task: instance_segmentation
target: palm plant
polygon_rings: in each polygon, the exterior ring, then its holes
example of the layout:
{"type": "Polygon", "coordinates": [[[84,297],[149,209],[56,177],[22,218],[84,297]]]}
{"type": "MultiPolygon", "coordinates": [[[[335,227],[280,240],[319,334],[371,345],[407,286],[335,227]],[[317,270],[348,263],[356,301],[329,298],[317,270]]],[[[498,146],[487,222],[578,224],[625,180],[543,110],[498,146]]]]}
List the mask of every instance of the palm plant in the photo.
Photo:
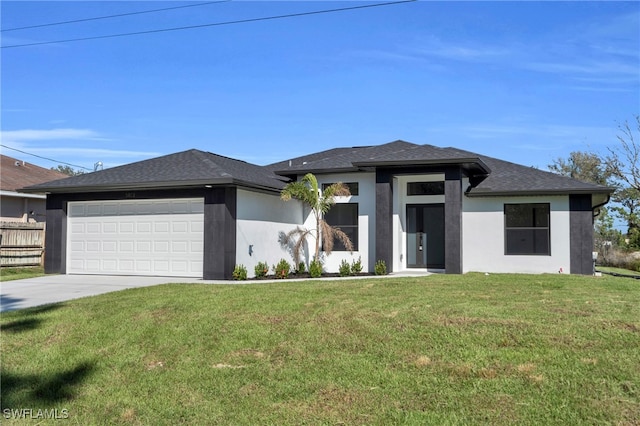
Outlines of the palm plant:
{"type": "Polygon", "coordinates": [[[286,240],[288,241],[297,236],[298,238],[293,247],[294,262],[298,264],[304,242],[311,236],[315,238],[315,251],[314,260],[319,262],[320,248],[320,242],[322,237],[324,251],[328,254],[332,252],[335,238],[339,239],[347,250],[353,251],[353,245],[349,237],[340,228],[329,225],[323,217],[335,203],[335,196],[350,196],[349,187],[340,182],[329,185],[321,192],[316,178],[312,173],[308,173],[299,181],[288,183],[281,192],[281,199],[285,201],[296,199],[309,206],[314,215],[316,224],[315,230],[298,227],[286,234],[286,240]]]}

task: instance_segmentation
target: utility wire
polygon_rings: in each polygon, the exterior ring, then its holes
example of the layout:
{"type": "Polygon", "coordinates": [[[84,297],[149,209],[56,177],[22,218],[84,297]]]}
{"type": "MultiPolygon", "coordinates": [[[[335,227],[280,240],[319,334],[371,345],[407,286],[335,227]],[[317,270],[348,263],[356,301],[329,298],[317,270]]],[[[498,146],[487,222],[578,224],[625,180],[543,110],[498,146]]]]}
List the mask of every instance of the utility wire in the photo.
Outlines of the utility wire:
{"type": "Polygon", "coordinates": [[[32,156],[57,163],[66,165],[87,170],[93,171],[94,170],[83,166],[73,164],[64,162],[34,154],[4,145],[5,144],[0,144],[1,147],[19,152],[28,155],[32,156]]]}
{"type": "Polygon", "coordinates": [[[351,10],[361,9],[415,2],[416,0],[402,0],[396,1],[348,7],[296,13],[255,18],[204,24],[188,26],[142,31],[107,35],[77,38],[52,41],[39,42],[2,46],[1,49],[25,47],[40,45],[63,43],[101,39],[130,36],[183,30],[237,24],[288,18],[346,11],[351,10]]]}
{"type": "Polygon", "coordinates": [[[27,26],[5,29],[0,30],[2,32],[14,31],[28,29],[69,24],[89,21],[107,19],[126,16],[172,10],[184,8],[196,7],[213,4],[227,2],[232,0],[219,0],[217,1],[213,1],[201,3],[186,5],[142,11],[125,13],[98,17],[88,18],[42,24],[27,26]]]}

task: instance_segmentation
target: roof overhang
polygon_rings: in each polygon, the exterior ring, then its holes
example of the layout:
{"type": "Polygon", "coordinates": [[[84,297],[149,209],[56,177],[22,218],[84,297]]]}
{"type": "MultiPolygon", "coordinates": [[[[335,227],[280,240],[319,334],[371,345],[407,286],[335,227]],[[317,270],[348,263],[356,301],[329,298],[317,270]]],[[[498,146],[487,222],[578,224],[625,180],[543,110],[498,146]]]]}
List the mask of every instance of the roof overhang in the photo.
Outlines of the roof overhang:
{"type": "Polygon", "coordinates": [[[587,194],[609,196],[615,191],[613,188],[593,189],[560,189],[554,190],[550,189],[542,190],[499,191],[485,190],[476,190],[475,188],[465,192],[466,196],[471,198],[476,197],[496,197],[501,196],[505,197],[526,196],[549,196],[572,195],[583,195],[587,194]]]}
{"type": "Polygon", "coordinates": [[[37,191],[40,193],[28,193],[16,192],[12,191],[0,190],[0,196],[7,197],[23,198],[34,199],[46,199],[46,195],[42,194],[42,191],[37,191]]]}
{"type": "Polygon", "coordinates": [[[131,191],[181,189],[203,188],[219,186],[237,186],[269,192],[280,192],[285,182],[274,181],[274,186],[261,185],[254,183],[232,178],[218,178],[216,179],[206,179],[175,182],[177,181],[138,183],[127,183],[104,185],[90,185],[59,187],[48,187],[38,186],[37,188],[29,187],[24,189],[25,192],[36,192],[49,194],[64,193],[108,192],[121,191],[131,191]]]}
{"type": "Polygon", "coordinates": [[[281,176],[302,175],[309,173],[318,174],[341,173],[349,173],[361,171],[358,167],[342,167],[340,168],[304,168],[286,169],[274,171],[274,173],[281,176]]]}
{"type": "Polygon", "coordinates": [[[382,167],[387,168],[411,167],[420,166],[445,166],[458,165],[469,172],[474,175],[487,175],[491,173],[491,170],[480,158],[474,157],[468,158],[434,159],[412,160],[398,160],[376,161],[377,160],[353,162],[353,165],[357,167],[374,167],[378,168],[382,167]]]}

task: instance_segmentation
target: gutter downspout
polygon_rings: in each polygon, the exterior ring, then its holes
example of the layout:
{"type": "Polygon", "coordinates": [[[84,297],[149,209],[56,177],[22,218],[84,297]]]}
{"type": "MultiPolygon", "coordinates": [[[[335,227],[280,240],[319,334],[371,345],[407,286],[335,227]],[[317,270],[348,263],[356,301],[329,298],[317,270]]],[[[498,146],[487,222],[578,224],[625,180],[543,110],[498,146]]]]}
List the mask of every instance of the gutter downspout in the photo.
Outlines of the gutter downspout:
{"type": "Polygon", "coordinates": [[[607,198],[606,199],[603,203],[593,206],[592,207],[593,222],[595,219],[600,213],[599,209],[597,213],[595,211],[601,207],[605,205],[609,202],[611,198],[611,194],[607,194],[607,198]]]}

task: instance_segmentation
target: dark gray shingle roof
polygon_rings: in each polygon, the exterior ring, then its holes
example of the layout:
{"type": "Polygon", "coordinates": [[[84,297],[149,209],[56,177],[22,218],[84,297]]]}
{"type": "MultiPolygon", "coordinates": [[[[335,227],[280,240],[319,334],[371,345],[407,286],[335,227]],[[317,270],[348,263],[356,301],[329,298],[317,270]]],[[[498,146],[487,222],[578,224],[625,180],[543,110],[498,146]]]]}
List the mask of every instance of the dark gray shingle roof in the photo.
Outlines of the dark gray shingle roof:
{"type": "Polygon", "coordinates": [[[337,148],[272,164],[266,167],[275,172],[283,175],[308,173],[356,171],[358,170],[357,163],[371,160],[378,157],[383,158],[391,158],[413,148],[419,147],[419,145],[403,141],[395,141],[381,145],[344,148],[337,148]]]}
{"type": "Polygon", "coordinates": [[[198,186],[208,184],[235,184],[252,187],[277,190],[283,188],[285,179],[274,174],[262,167],[241,161],[194,149],[77,176],[23,188],[27,191],[67,192],[110,190],[136,188],[134,189],[198,186]]]}
{"type": "Polygon", "coordinates": [[[526,194],[531,195],[581,193],[612,193],[612,188],[583,182],[548,172],[497,159],[472,152],[450,147],[444,148],[426,144],[419,145],[403,141],[397,141],[377,146],[346,148],[338,148],[273,164],[267,167],[277,173],[284,175],[302,174],[307,172],[318,173],[347,172],[360,170],[364,167],[395,167],[421,165],[434,165],[459,164],[464,166],[468,173],[477,175],[479,184],[468,191],[469,196],[482,196],[526,194]]]}
{"type": "Polygon", "coordinates": [[[528,194],[533,195],[591,193],[612,193],[613,189],[604,186],[588,183],[553,173],[481,155],[481,159],[492,171],[486,178],[468,192],[469,196],[486,196],[528,194]]]}
{"type": "Polygon", "coordinates": [[[324,173],[356,171],[373,167],[434,166],[459,163],[469,175],[474,175],[474,187],[467,191],[468,196],[568,194],[573,193],[612,193],[612,188],[582,182],[555,174],[454,148],[442,148],[429,145],[419,145],[403,141],[395,141],[383,145],[332,149],[284,161],[263,167],[241,161],[194,149],[91,173],[31,186],[23,189],[28,192],[80,192],[137,189],[193,187],[203,185],[235,185],[277,191],[283,188],[287,180],[284,176],[308,173],[324,173]]]}

